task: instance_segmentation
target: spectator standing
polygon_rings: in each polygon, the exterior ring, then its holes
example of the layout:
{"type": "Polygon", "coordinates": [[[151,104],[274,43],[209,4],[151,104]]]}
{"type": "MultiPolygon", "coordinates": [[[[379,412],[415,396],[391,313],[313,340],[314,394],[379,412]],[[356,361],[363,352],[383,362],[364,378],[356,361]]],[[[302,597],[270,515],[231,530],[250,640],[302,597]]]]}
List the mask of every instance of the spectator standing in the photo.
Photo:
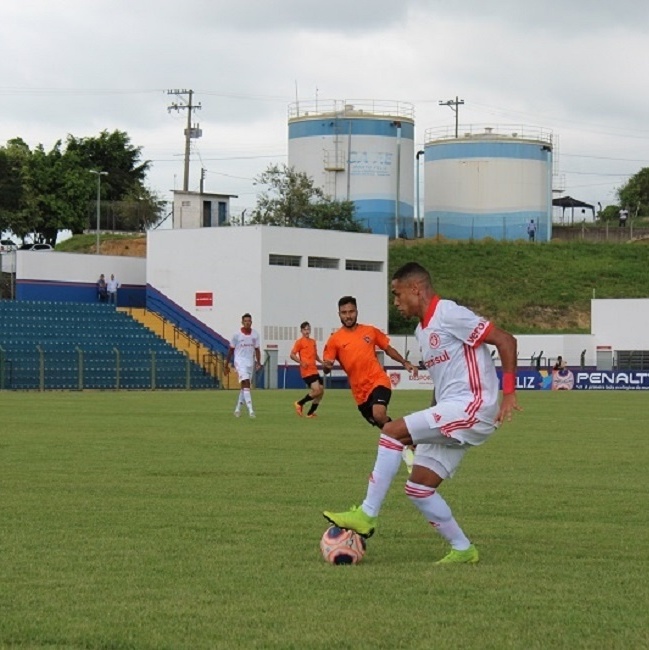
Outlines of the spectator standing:
{"type": "Polygon", "coordinates": [[[101,274],[96,284],[97,290],[97,297],[100,302],[107,302],[107,285],[104,274],[101,274]]]}
{"type": "Polygon", "coordinates": [[[117,304],[117,290],[120,285],[116,278],[112,273],[110,279],[106,284],[106,288],[107,292],[108,302],[112,304],[117,304]]]}
{"type": "Polygon", "coordinates": [[[534,242],[535,240],[535,236],[537,228],[537,224],[535,222],[532,218],[527,227],[527,229],[528,237],[530,242],[534,242]]]}
{"type": "Polygon", "coordinates": [[[627,209],[623,207],[619,210],[619,227],[625,227],[628,219],[629,213],[627,209]]]}

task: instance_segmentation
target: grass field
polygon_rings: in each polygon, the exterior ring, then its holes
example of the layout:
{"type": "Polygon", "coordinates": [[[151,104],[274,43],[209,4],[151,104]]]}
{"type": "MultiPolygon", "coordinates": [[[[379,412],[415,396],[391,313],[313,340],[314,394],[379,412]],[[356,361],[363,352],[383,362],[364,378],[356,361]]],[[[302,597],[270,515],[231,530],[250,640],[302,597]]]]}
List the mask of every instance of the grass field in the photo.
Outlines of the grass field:
{"type": "MultiPolygon", "coordinates": [[[[567,392],[519,394],[524,411],[482,448],[470,451],[456,477],[441,488],[458,519],[482,553],[478,566],[433,567],[447,549],[403,494],[404,469],[389,497],[363,563],[354,567],[332,567],[322,562],[317,545],[325,526],[321,509],[342,509],[362,499],[375,454],[377,433],[358,416],[348,391],[328,391],[317,421],[296,418],[291,404],[303,391],[255,391],[256,420],[232,418],[235,392],[153,393],[0,393],[0,648],[196,649],[200,648],[353,649],[648,648],[649,558],[648,533],[649,401],[643,392],[567,392]]],[[[398,390],[393,396],[393,416],[425,406],[428,394],[398,390]]]]}

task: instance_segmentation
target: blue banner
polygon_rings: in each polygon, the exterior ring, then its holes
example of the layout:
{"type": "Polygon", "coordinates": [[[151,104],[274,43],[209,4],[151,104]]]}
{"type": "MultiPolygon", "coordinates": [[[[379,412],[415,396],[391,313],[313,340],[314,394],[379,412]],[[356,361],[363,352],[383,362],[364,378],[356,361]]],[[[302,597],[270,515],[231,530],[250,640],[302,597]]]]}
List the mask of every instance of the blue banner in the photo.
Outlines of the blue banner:
{"type": "Polygon", "coordinates": [[[649,390],[649,371],[601,371],[589,369],[573,370],[566,368],[559,371],[537,370],[521,370],[517,371],[516,390],[649,390]]]}

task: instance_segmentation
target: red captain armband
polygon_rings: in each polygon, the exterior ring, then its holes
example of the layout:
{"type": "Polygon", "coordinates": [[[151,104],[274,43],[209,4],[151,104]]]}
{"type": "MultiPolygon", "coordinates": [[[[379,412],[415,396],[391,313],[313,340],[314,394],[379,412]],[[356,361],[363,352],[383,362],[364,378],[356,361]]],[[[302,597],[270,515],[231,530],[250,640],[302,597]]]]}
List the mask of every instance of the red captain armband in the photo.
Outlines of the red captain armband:
{"type": "Polygon", "coordinates": [[[516,386],[516,374],[513,372],[505,372],[502,376],[502,388],[503,394],[511,394],[515,392],[516,386]]]}

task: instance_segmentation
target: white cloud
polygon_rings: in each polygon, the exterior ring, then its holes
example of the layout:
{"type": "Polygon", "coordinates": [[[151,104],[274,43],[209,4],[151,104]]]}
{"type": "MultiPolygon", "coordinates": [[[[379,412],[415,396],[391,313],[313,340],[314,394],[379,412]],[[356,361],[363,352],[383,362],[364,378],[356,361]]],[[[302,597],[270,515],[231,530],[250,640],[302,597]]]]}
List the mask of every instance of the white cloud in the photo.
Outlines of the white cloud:
{"type": "Polygon", "coordinates": [[[460,123],[523,124],[541,126],[558,135],[560,170],[566,174],[568,192],[590,202],[614,202],[614,188],[648,163],[646,114],[649,103],[646,53],[649,9],[634,0],[587,0],[538,2],[506,0],[444,3],[438,0],[330,0],[327,4],[305,0],[246,0],[241,2],[198,0],[93,0],[25,0],[0,4],[0,143],[19,135],[32,145],[42,142],[47,148],[70,133],[78,137],[95,135],[104,129],[124,129],[154,163],[149,183],[162,194],[182,183],[185,113],[166,112],[173,99],[165,90],[192,87],[203,109],[195,112],[193,122],[200,122],[204,137],[194,143],[191,186],[197,187],[201,165],[206,168],[209,188],[242,195],[239,204],[253,206],[255,191],[250,180],[270,162],[287,159],[287,105],[299,94],[300,99],[389,99],[414,102],[418,145],[427,128],[453,125],[455,115],[438,101],[461,97],[460,123]]]}

